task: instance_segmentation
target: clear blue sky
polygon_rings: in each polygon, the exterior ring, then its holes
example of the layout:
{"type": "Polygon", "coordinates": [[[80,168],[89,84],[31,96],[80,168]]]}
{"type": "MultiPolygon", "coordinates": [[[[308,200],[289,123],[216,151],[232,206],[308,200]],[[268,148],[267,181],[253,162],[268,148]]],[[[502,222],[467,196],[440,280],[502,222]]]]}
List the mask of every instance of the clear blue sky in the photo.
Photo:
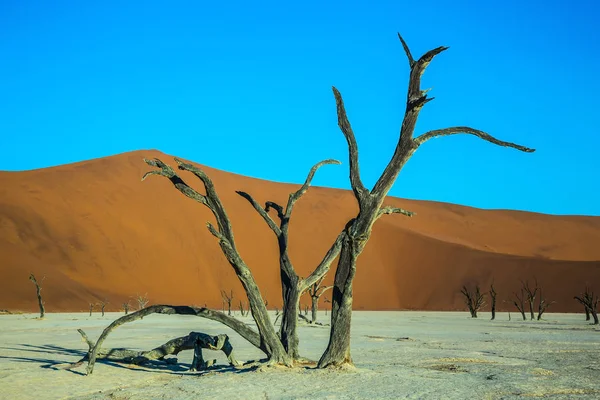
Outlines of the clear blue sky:
{"type": "Polygon", "coordinates": [[[332,84],[342,92],[358,141],[364,182],[372,187],[394,150],[405,105],[408,64],[395,32],[401,31],[415,56],[440,45],[451,46],[430,65],[422,83],[436,99],[424,108],[415,133],[455,125],[467,125],[538,150],[533,155],[497,147],[468,135],[436,139],[420,148],[405,168],[390,195],[455,203],[484,208],[516,209],[556,214],[600,215],[599,138],[600,4],[596,1],[393,1],[300,1],[176,1],[50,1],[1,0],[0,5],[0,171],[41,168],[141,149],[154,148],[227,171],[276,181],[301,182],[312,164],[327,157],[341,159],[344,165],[323,167],[314,182],[318,186],[349,188],[346,143],[337,126],[332,84]]]}

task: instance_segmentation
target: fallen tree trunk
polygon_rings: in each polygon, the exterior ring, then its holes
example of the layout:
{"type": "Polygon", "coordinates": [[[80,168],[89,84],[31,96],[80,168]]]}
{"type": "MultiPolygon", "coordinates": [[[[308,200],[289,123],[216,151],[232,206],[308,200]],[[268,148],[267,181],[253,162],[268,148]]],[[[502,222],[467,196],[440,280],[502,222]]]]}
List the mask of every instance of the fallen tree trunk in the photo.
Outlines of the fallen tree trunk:
{"type": "MultiPolygon", "coordinates": [[[[137,365],[141,365],[153,360],[163,360],[166,355],[176,355],[182,351],[187,350],[194,350],[194,357],[190,371],[195,371],[205,369],[214,364],[214,361],[205,362],[202,356],[202,349],[219,350],[223,351],[232,366],[237,367],[241,365],[235,358],[233,354],[233,348],[226,333],[215,336],[211,336],[200,332],[191,332],[186,336],[173,339],[158,347],[148,351],[138,351],[118,348],[105,350],[100,349],[97,354],[96,359],[108,360],[110,361],[137,365]]],[[[84,341],[88,344],[89,350],[87,354],[77,362],[59,367],[62,369],[71,369],[82,365],[85,361],[89,361],[90,357],[95,345],[88,337],[83,330],[77,329],[84,341]]]]}
{"type": "Polygon", "coordinates": [[[121,317],[111,323],[102,333],[89,353],[88,364],[86,371],[88,375],[92,373],[96,359],[100,353],[102,344],[112,330],[123,324],[137,320],[154,313],[172,315],[189,315],[202,317],[220,322],[228,326],[239,334],[249,342],[267,354],[268,354],[264,348],[264,344],[260,339],[259,334],[240,321],[223,313],[205,308],[199,308],[187,306],[153,305],[130,314],[121,317]]]}

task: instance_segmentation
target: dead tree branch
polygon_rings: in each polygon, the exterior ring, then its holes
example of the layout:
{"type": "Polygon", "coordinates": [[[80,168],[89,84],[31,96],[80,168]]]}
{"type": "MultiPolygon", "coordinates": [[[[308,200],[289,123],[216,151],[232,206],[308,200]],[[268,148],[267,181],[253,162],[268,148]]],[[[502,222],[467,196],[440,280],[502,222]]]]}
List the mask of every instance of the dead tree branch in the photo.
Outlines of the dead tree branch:
{"type": "MultiPolygon", "coordinates": [[[[36,293],[38,301],[38,305],[40,310],[40,319],[44,318],[45,314],[45,309],[43,300],[41,294],[41,290],[42,290],[41,286],[36,279],[33,273],[31,273],[29,277],[29,278],[36,287],[36,293]]],[[[45,275],[42,279],[42,283],[44,281],[45,277],[45,275]]]]}
{"type": "Polygon", "coordinates": [[[143,295],[137,295],[135,298],[136,303],[137,301],[138,310],[142,310],[143,309],[148,305],[149,301],[147,294],[147,293],[143,295]]]}

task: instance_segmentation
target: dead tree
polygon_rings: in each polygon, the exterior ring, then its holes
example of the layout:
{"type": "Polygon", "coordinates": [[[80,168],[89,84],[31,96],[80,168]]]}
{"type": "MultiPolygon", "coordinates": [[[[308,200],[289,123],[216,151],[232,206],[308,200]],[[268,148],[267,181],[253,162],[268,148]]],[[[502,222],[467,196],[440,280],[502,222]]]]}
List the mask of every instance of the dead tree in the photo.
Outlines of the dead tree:
{"type": "Polygon", "coordinates": [[[90,318],[92,316],[92,312],[94,308],[95,304],[91,302],[89,304],[89,314],[90,318]]]}
{"type": "MultiPolygon", "coordinates": [[[[36,287],[36,293],[38,301],[38,305],[40,310],[40,319],[44,318],[45,314],[45,309],[43,300],[41,295],[41,291],[42,289],[40,285],[36,279],[33,273],[30,273],[29,280],[33,281],[32,282],[36,287]]],[[[45,275],[42,279],[42,283],[44,281],[45,277],[45,275]]]]}
{"type": "MultiPolygon", "coordinates": [[[[219,350],[223,351],[227,358],[230,365],[237,367],[242,364],[235,359],[233,349],[228,336],[224,334],[213,336],[198,332],[191,332],[186,336],[173,339],[158,347],[148,351],[138,351],[118,348],[116,349],[99,350],[96,355],[96,359],[104,360],[135,365],[141,365],[153,360],[161,360],[169,362],[163,358],[169,355],[178,355],[181,351],[194,349],[194,357],[190,371],[196,371],[205,369],[213,365],[216,360],[204,361],[202,354],[202,349],[219,350]]],[[[60,365],[56,366],[61,369],[72,369],[80,366],[87,361],[89,362],[91,354],[94,348],[95,344],[91,341],[83,330],[77,329],[83,339],[87,344],[89,348],[88,353],[80,360],[74,363],[60,365]]]]}
{"type": "Polygon", "coordinates": [[[555,303],[554,301],[550,302],[547,301],[543,296],[542,290],[540,287],[539,292],[539,296],[538,313],[537,320],[539,321],[546,310],[550,305],[555,303]]]}
{"type": "Polygon", "coordinates": [[[264,301],[251,271],[239,253],[236,245],[230,220],[211,180],[200,168],[175,158],[179,169],[190,172],[200,179],[204,187],[206,194],[202,194],[189,186],[170,166],[157,159],[150,160],[144,159],[147,164],[159,168],[148,172],[143,176],[142,181],[151,175],[157,175],[165,177],[172,183],[174,187],[187,197],[205,206],[211,211],[217,222],[216,228],[212,223],[208,222],[207,227],[210,233],[218,239],[222,251],[237,275],[247,295],[250,309],[258,330],[257,334],[260,338],[260,349],[267,355],[269,362],[288,366],[292,366],[292,358],[288,355],[279,339],[271,322],[264,301]]]}
{"type": "Polygon", "coordinates": [[[406,107],[397,145],[392,158],[371,190],[367,189],[361,180],[356,139],[347,117],[341,94],[334,86],[333,90],[337,108],[338,124],[347,141],[349,151],[350,179],[351,186],[359,207],[359,211],[356,217],[350,220],[346,227],[335,276],[332,300],[331,326],[329,343],[318,364],[319,367],[352,365],[350,350],[350,334],[353,292],[352,288],[358,259],[370,237],[375,221],[384,214],[399,212],[406,215],[414,215],[406,211],[382,206],[390,189],[394,183],[400,171],[416,150],[428,140],[439,137],[460,134],[469,134],[499,146],[510,147],[527,153],[535,150],[517,144],[501,141],[482,131],[468,127],[454,127],[429,131],[417,137],[413,136],[416,123],[420,112],[424,105],[434,99],[427,96],[428,90],[421,90],[421,77],[426,68],[435,56],[445,51],[448,47],[439,47],[429,51],[415,61],[404,39],[398,35],[409,62],[410,71],[406,107]]]}
{"type": "Polygon", "coordinates": [[[494,287],[493,282],[490,287],[489,296],[490,294],[491,302],[491,314],[492,312],[491,320],[495,320],[496,308],[496,298],[497,294],[494,287]]]}
{"type": "Polygon", "coordinates": [[[279,335],[282,344],[288,355],[294,359],[299,359],[297,328],[297,323],[299,316],[299,303],[302,293],[325,275],[329,270],[332,262],[338,255],[340,250],[344,232],[339,235],[315,270],[306,279],[301,279],[297,274],[288,253],[289,233],[289,225],[293,209],[297,201],[306,193],[315,174],[321,166],[331,164],[341,164],[336,160],[324,160],[314,165],[309,172],[304,184],[296,191],[290,194],[285,208],[272,201],[267,201],[263,208],[250,194],[240,191],[236,192],[248,201],[264,220],[275,235],[278,241],[283,305],[279,335]],[[277,216],[277,224],[269,213],[273,209],[277,216]]]}
{"type": "Polygon", "coordinates": [[[231,304],[234,297],[232,289],[229,294],[223,290],[221,290],[221,294],[224,306],[226,303],[228,311],[228,315],[230,316],[232,315],[231,310],[231,304]]]}
{"type": "Polygon", "coordinates": [[[314,283],[308,291],[311,298],[311,319],[310,323],[315,323],[317,319],[318,303],[320,298],[325,292],[334,286],[321,286],[322,280],[323,282],[324,277],[318,281],[314,283]]]}
{"type": "Polygon", "coordinates": [[[247,315],[247,311],[244,307],[244,305],[242,301],[240,299],[239,303],[239,307],[242,318],[243,317],[247,315]]]}
{"type": "Polygon", "coordinates": [[[530,315],[531,320],[535,320],[534,311],[534,304],[537,292],[538,292],[539,288],[537,282],[537,280],[535,280],[535,287],[531,288],[528,281],[525,282],[521,281],[522,285],[523,288],[527,296],[527,300],[529,305],[530,315]]]}
{"type": "Polygon", "coordinates": [[[127,302],[123,303],[122,306],[125,314],[127,315],[129,312],[130,305],[128,300],[127,302]]]}
{"type": "MultiPolygon", "coordinates": [[[[583,305],[586,311],[586,315],[591,315],[593,318],[593,324],[598,326],[599,322],[597,311],[597,308],[599,300],[598,296],[586,286],[584,293],[579,296],[575,296],[574,298],[583,305]]],[[[585,319],[589,321],[589,318],[585,319]]]]}
{"type": "Polygon", "coordinates": [[[514,293],[515,299],[513,299],[513,303],[521,314],[524,321],[526,320],[525,309],[525,298],[524,289],[522,288],[520,292],[520,295],[516,293],[514,293]]]}
{"type": "Polygon", "coordinates": [[[484,299],[484,295],[480,291],[479,285],[476,285],[474,293],[469,289],[465,286],[462,287],[461,292],[465,297],[465,302],[469,310],[470,314],[472,318],[477,318],[477,312],[482,308],[485,303],[484,299]]]}
{"type": "Polygon", "coordinates": [[[143,294],[145,295],[138,295],[135,297],[136,303],[137,301],[138,310],[142,310],[143,309],[148,305],[149,301],[147,294],[143,294]]]}
{"type": "Polygon", "coordinates": [[[104,316],[105,314],[105,308],[108,303],[108,301],[107,300],[103,300],[100,302],[101,310],[101,315],[104,316]]]}

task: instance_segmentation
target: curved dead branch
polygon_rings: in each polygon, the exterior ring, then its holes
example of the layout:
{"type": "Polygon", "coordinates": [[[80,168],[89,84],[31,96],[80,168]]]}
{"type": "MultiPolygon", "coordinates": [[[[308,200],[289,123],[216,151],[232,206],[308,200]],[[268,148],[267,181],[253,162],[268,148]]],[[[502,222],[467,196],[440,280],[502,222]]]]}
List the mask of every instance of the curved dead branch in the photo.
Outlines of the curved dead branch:
{"type": "Polygon", "coordinates": [[[433,130],[423,134],[414,139],[415,143],[419,146],[428,140],[438,137],[460,134],[468,134],[476,136],[484,140],[499,146],[513,148],[525,152],[530,153],[535,151],[535,149],[530,148],[513,143],[499,140],[485,132],[468,127],[450,127],[443,129],[433,130]]]}
{"type": "MultiPolygon", "coordinates": [[[[157,305],[153,305],[143,309],[121,317],[111,323],[102,333],[89,353],[88,364],[86,370],[88,375],[92,374],[95,362],[101,349],[102,344],[110,333],[115,329],[121,325],[141,319],[146,316],[152,314],[181,315],[188,315],[202,317],[220,322],[230,327],[249,342],[261,350],[265,351],[258,333],[257,333],[242,322],[223,313],[205,308],[200,308],[185,306],[157,305]]],[[[91,342],[86,336],[82,335],[89,345],[91,342]]]]}

